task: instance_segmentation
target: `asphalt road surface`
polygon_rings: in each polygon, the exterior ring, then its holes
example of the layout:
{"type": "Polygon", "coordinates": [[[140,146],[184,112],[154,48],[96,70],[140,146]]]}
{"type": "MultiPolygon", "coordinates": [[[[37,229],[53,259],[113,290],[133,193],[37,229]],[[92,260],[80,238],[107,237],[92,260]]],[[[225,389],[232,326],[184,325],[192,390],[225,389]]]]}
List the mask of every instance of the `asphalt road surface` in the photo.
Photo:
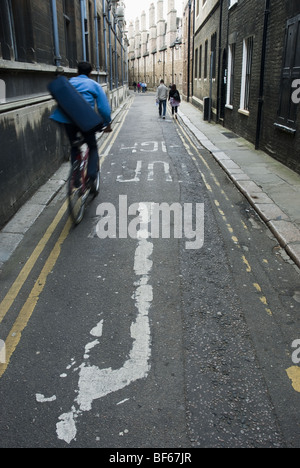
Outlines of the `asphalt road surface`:
{"type": "Polygon", "coordinates": [[[90,201],[81,224],[74,228],[68,217],[65,187],[55,198],[28,232],[11,259],[5,264],[0,276],[0,337],[5,343],[5,358],[0,366],[0,447],[67,448],[150,449],[221,447],[300,447],[300,430],[299,423],[300,395],[295,384],[292,342],[300,337],[299,271],[283,253],[270,232],[206,150],[200,147],[183,125],[168,114],[165,120],[159,118],[153,94],[132,96],[114,124],[114,131],[101,139],[99,149],[101,160],[101,190],[98,197],[90,201]]]}

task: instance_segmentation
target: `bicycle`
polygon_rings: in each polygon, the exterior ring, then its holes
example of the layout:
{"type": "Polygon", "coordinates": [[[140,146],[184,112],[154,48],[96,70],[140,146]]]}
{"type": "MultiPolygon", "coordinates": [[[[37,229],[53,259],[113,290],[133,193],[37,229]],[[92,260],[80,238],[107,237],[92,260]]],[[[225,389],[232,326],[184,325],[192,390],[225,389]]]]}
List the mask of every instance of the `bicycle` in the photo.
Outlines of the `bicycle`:
{"type": "Polygon", "coordinates": [[[77,226],[83,218],[84,213],[87,200],[90,194],[92,194],[94,198],[99,194],[100,184],[100,173],[98,168],[96,180],[90,184],[87,178],[87,168],[89,153],[89,148],[84,148],[84,139],[79,133],[76,139],[71,146],[77,148],[77,157],[71,168],[68,180],[68,200],[69,212],[73,222],[77,226]]]}

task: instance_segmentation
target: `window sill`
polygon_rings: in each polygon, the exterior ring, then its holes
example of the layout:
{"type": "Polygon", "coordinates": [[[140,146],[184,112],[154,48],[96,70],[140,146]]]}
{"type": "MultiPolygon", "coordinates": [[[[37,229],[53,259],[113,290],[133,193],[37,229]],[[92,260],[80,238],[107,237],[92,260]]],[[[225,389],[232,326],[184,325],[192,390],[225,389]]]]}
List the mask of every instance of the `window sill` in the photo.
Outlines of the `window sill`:
{"type": "Polygon", "coordinates": [[[31,106],[32,105],[41,104],[45,102],[50,101],[53,99],[51,95],[47,94],[48,95],[44,95],[36,97],[32,96],[25,99],[22,99],[9,102],[4,102],[0,103],[0,113],[8,112],[11,111],[25,107],[31,106]]]}
{"type": "Polygon", "coordinates": [[[238,112],[239,113],[246,116],[250,116],[250,112],[244,109],[239,109],[238,112]]]}
{"type": "Polygon", "coordinates": [[[233,105],[227,104],[226,103],[225,108],[226,108],[230,110],[233,110],[233,105]]]}
{"type": "Polygon", "coordinates": [[[274,125],[275,128],[279,130],[289,134],[291,135],[295,135],[296,131],[296,129],[290,127],[284,126],[286,125],[279,124],[275,122],[274,125]]]}

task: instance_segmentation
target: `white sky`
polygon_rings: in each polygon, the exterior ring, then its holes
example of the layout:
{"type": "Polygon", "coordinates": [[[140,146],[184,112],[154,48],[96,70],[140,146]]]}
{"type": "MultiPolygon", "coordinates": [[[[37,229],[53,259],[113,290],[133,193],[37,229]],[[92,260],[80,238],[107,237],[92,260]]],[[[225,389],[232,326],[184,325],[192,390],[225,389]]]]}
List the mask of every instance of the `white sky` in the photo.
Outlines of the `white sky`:
{"type": "MultiPolygon", "coordinates": [[[[136,17],[140,19],[142,11],[145,10],[146,14],[146,23],[148,27],[149,21],[149,8],[151,3],[155,3],[156,15],[157,13],[157,0],[123,0],[126,6],[125,11],[125,18],[128,26],[130,21],[135,21],[136,17]]],[[[183,9],[182,6],[185,0],[175,0],[175,7],[177,10],[177,15],[181,18],[183,9]]],[[[167,12],[168,0],[164,0],[164,18],[167,19],[167,12]]]]}

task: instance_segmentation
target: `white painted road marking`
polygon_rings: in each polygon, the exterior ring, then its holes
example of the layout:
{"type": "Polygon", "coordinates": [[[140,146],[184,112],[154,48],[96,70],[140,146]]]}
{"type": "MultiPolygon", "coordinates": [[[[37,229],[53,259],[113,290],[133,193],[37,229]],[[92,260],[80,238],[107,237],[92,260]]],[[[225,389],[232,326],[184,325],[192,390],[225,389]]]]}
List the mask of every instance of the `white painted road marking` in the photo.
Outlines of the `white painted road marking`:
{"type": "MultiPolygon", "coordinates": [[[[128,359],[120,369],[115,370],[111,368],[101,369],[88,363],[89,351],[100,343],[97,339],[85,346],[85,360],[79,367],[78,395],[70,412],[61,415],[56,426],[56,430],[58,438],[68,443],[75,439],[77,432],[77,425],[78,417],[82,412],[91,410],[93,401],[127,386],[136,380],[146,378],[150,370],[151,342],[149,312],[153,299],[153,289],[149,282],[153,262],[150,258],[153,252],[153,243],[148,240],[149,235],[148,228],[150,220],[150,205],[139,203],[140,229],[137,234],[138,244],[135,252],[134,263],[134,271],[138,279],[134,284],[136,288],[133,296],[138,313],[136,320],[131,326],[131,336],[133,343],[128,359]]],[[[94,337],[101,338],[103,329],[103,320],[90,332],[94,337]]]]}
{"type": "Polygon", "coordinates": [[[132,150],[132,153],[136,153],[138,150],[139,144],[141,147],[140,152],[158,152],[159,150],[159,145],[161,145],[162,152],[166,153],[167,151],[166,145],[164,141],[160,142],[154,141],[147,141],[149,142],[135,143],[134,142],[134,146],[130,147],[125,147],[124,143],[123,145],[122,143],[120,150],[132,150]]]}
{"type": "Polygon", "coordinates": [[[136,167],[135,174],[134,178],[130,179],[124,179],[122,175],[120,175],[117,177],[117,181],[122,183],[123,182],[139,182],[140,180],[141,171],[142,165],[142,161],[137,161],[137,165],[136,167]]]}
{"type": "MultiPolygon", "coordinates": [[[[171,182],[173,181],[172,177],[170,173],[170,167],[169,163],[162,161],[155,161],[151,163],[148,163],[147,170],[148,174],[147,179],[150,182],[154,180],[154,169],[155,165],[162,166],[164,171],[165,177],[166,182],[171,182]]],[[[142,168],[143,162],[139,160],[136,165],[135,171],[135,175],[133,178],[129,179],[125,179],[124,180],[123,175],[118,175],[116,180],[121,183],[136,182],[140,182],[140,177],[142,172],[142,168]]],[[[125,166],[122,167],[125,168],[125,166]]]]}
{"type": "Polygon", "coordinates": [[[156,161],[152,163],[149,163],[148,166],[148,181],[153,181],[154,179],[154,166],[155,164],[159,164],[163,165],[165,175],[167,183],[168,182],[172,182],[172,178],[170,174],[170,168],[169,163],[161,161],[156,161]]]}

